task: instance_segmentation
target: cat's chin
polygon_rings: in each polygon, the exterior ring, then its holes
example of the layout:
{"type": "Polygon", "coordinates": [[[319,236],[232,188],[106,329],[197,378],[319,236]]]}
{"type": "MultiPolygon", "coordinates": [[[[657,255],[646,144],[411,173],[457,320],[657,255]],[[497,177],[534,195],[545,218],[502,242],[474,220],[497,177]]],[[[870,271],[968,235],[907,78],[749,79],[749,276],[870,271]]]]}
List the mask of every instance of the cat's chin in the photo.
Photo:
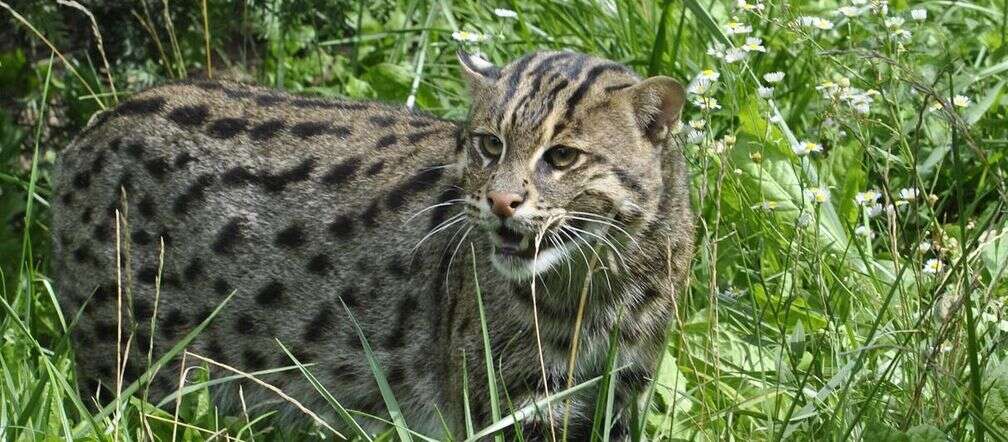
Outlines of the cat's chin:
{"type": "Polygon", "coordinates": [[[495,269],[503,276],[509,279],[519,281],[527,280],[551,268],[562,261],[568,252],[566,245],[559,246],[542,249],[528,257],[523,254],[502,253],[500,249],[496,248],[491,255],[491,262],[495,269]]]}

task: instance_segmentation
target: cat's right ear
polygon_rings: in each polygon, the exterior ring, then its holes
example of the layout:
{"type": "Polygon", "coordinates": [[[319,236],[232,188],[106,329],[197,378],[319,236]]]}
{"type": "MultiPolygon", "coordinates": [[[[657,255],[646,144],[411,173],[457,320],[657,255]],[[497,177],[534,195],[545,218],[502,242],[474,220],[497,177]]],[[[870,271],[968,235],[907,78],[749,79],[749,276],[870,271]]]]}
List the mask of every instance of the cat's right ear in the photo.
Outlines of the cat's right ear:
{"type": "Polygon", "coordinates": [[[488,61],[477,55],[470,54],[464,50],[458,49],[457,54],[464,77],[472,94],[477,95],[490,88],[495,81],[499,78],[500,73],[500,69],[488,61]]]}

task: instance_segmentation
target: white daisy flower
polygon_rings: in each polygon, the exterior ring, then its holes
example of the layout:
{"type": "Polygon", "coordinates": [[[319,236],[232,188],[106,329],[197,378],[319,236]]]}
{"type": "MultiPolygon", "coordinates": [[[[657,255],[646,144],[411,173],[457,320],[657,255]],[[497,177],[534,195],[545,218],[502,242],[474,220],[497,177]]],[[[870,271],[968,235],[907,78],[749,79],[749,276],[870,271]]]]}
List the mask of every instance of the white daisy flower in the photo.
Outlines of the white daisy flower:
{"type": "Polygon", "coordinates": [[[859,225],[854,231],[855,235],[862,236],[870,238],[874,237],[874,232],[867,226],[863,225],[859,225]]]}
{"type": "Polygon", "coordinates": [[[925,253],[931,250],[932,249],[932,245],[930,241],[924,240],[918,245],[917,250],[921,253],[925,253]]]}
{"type": "Polygon", "coordinates": [[[691,94],[698,95],[703,95],[707,93],[710,89],[712,83],[704,81],[695,80],[691,82],[687,88],[687,92],[691,94]]]}
{"type": "Polygon", "coordinates": [[[818,204],[822,204],[828,202],[830,199],[830,194],[828,190],[822,187],[817,187],[819,188],[805,189],[804,193],[807,199],[811,202],[818,204]]]}
{"type": "Polygon", "coordinates": [[[704,140],[705,134],[702,130],[690,130],[687,135],[687,143],[692,144],[697,144],[704,140]]]}
{"type": "Polygon", "coordinates": [[[799,18],[799,23],[803,26],[809,27],[813,27],[822,30],[829,30],[833,28],[834,24],[830,21],[820,17],[810,16],[803,16],[799,18]]]}
{"type": "Polygon", "coordinates": [[[944,267],[944,263],[938,259],[933,258],[928,260],[927,260],[922,270],[922,272],[926,274],[930,274],[934,275],[942,271],[944,267]]]}
{"type": "Polygon", "coordinates": [[[720,78],[720,73],[710,68],[702,70],[698,75],[697,78],[698,79],[711,82],[716,81],[720,78]]]}
{"type": "Polygon", "coordinates": [[[969,97],[961,95],[954,95],[952,102],[954,106],[962,108],[968,107],[971,103],[971,99],[969,97]]]}
{"type": "Polygon", "coordinates": [[[779,203],[776,201],[763,201],[751,208],[756,209],[767,211],[773,211],[779,207],[779,203]]]}
{"type": "MultiPolygon", "coordinates": [[[[881,214],[883,210],[882,204],[878,203],[866,208],[866,213],[869,218],[873,218],[881,214]]],[[[891,206],[886,207],[892,207],[891,206]]]]}
{"type": "Polygon", "coordinates": [[[764,80],[769,83],[777,83],[783,80],[785,73],[778,71],[774,71],[776,72],[771,72],[763,75],[764,80]]]}
{"type": "Polygon", "coordinates": [[[906,20],[901,17],[895,16],[893,17],[889,17],[884,20],[885,26],[889,28],[898,28],[903,25],[906,20]]]}
{"type": "Polygon", "coordinates": [[[740,60],[744,59],[747,55],[745,50],[738,48],[733,48],[726,50],[723,59],[727,63],[733,63],[740,60]]]}
{"type": "Polygon", "coordinates": [[[862,206],[868,206],[877,203],[881,196],[879,192],[875,190],[868,190],[864,192],[859,192],[855,195],[854,199],[856,203],[862,206]]]}
{"type": "Polygon", "coordinates": [[[800,141],[792,146],[792,149],[795,154],[799,156],[804,156],[810,154],[814,152],[820,152],[824,149],[821,144],[808,141],[800,141]]]}
{"type": "Polygon", "coordinates": [[[762,39],[754,37],[748,37],[745,42],[741,47],[744,51],[748,52],[752,52],[756,51],[761,52],[767,52],[767,50],[762,44],[762,39]]]}
{"type": "Polygon", "coordinates": [[[518,14],[516,11],[508,9],[501,8],[497,8],[493,10],[493,11],[496,16],[503,18],[517,18],[518,14]]]}
{"type": "Polygon", "coordinates": [[[908,201],[913,201],[917,199],[919,192],[917,188],[902,188],[898,191],[898,195],[901,200],[908,201]]]}
{"type": "Polygon", "coordinates": [[[454,31],[451,35],[454,40],[465,43],[477,43],[486,40],[488,37],[482,34],[476,32],[464,31],[454,31]]]}
{"type": "Polygon", "coordinates": [[[760,86],[757,90],[758,96],[762,98],[770,98],[773,96],[774,88],[772,87],[760,86]]]}
{"type": "Polygon", "coordinates": [[[845,6],[838,8],[835,12],[836,15],[842,15],[846,17],[855,17],[861,14],[863,10],[854,6],[845,6]]]}
{"type": "Polygon", "coordinates": [[[814,217],[808,212],[802,212],[799,216],[796,221],[796,226],[804,228],[809,226],[814,222],[814,217]]]}
{"type": "Polygon", "coordinates": [[[923,9],[913,9],[910,13],[913,20],[919,21],[923,21],[927,19],[927,10],[923,9]]]}
{"type": "Polygon", "coordinates": [[[704,96],[699,96],[694,100],[694,104],[698,106],[701,110],[716,110],[721,108],[716,98],[704,96]]]}
{"type": "Polygon", "coordinates": [[[733,20],[728,22],[725,27],[726,33],[729,35],[745,34],[752,31],[752,27],[743,23],[737,21],[733,19],[733,20]]]}
{"type": "Polygon", "coordinates": [[[928,106],[928,111],[933,112],[943,109],[943,105],[940,101],[935,101],[928,106]]]}
{"type": "Polygon", "coordinates": [[[745,0],[737,0],[737,8],[744,11],[749,12],[759,12],[764,10],[765,8],[764,4],[758,1],[753,3],[749,3],[745,0]]]}
{"type": "Polygon", "coordinates": [[[706,124],[706,121],[702,119],[699,119],[695,120],[691,120],[687,123],[692,129],[696,130],[700,130],[704,128],[706,124]]]}

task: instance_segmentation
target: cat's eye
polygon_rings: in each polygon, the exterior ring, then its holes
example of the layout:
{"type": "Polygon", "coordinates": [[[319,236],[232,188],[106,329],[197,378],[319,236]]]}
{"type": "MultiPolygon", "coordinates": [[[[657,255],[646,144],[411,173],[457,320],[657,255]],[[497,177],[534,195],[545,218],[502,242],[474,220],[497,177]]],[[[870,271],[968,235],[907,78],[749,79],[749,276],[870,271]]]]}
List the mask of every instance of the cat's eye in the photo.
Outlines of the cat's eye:
{"type": "Polygon", "coordinates": [[[474,138],[475,143],[481,154],[490,161],[498,160],[504,148],[503,142],[496,136],[489,134],[476,134],[474,138]]]}
{"type": "Polygon", "coordinates": [[[582,153],[578,150],[568,146],[558,145],[551,148],[545,152],[544,157],[545,162],[555,169],[565,169],[570,167],[576,163],[582,153]]]}

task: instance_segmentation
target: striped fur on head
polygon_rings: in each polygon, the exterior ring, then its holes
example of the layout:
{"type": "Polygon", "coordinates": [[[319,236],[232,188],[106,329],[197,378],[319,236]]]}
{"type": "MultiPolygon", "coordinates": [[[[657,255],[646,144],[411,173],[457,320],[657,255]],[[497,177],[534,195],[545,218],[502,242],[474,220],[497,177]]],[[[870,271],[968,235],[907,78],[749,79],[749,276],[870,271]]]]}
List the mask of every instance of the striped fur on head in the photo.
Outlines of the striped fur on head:
{"type": "Polygon", "coordinates": [[[500,259],[498,268],[518,279],[543,271],[562,259],[573,247],[563,247],[573,237],[559,231],[561,225],[601,235],[607,223],[619,225],[630,236],[657,216],[659,201],[666,187],[663,183],[663,153],[670,150],[684,101],[683,87],[667,77],[640,78],[628,67],[612,61],[572,52],[538,52],[523,56],[500,69],[478,57],[460,51],[459,56],[472,98],[467,128],[465,181],[470,204],[477,208],[472,221],[492,234],[506,228],[530,238],[541,232],[555,232],[541,248],[549,249],[537,266],[514,258],[500,259]],[[521,195],[524,199],[511,218],[502,219],[492,214],[487,195],[490,191],[521,195]],[[550,150],[561,146],[575,151],[576,160],[569,167],[557,168],[549,161],[550,150]],[[480,146],[487,137],[499,139],[503,147],[499,156],[488,155],[480,146]],[[573,218],[579,211],[583,217],[596,218],[605,222],[578,221],[573,218]]]}

